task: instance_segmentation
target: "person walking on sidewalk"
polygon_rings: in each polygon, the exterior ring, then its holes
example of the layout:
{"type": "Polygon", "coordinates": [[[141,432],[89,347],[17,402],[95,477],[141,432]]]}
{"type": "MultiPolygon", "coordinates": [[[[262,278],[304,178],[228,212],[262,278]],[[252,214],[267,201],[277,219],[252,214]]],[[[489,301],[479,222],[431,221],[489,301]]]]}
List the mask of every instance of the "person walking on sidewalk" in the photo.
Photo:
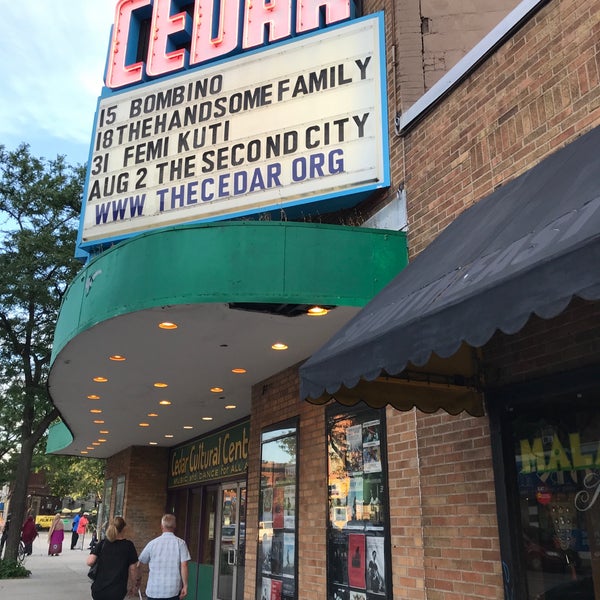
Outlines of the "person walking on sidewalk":
{"type": "Polygon", "coordinates": [[[21,540],[23,541],[25,549],[25,555],[31,556],[33,551],[32,549],[33,541],[37,538],[38,534],[32,514],[28,511],[27,517],[23,525],[21,535],[21,540]]]}
{"type": "Polygon", "coordinates": [[[70,549],[73,550],[75,549],[79,536],[78,531],[78,527],[81,516],[78,512],[73,519],[72,526],[72,531],[71,544],[70,549]]]}
{"type": "MultiPolygon", "coordinates": [[[[85,534],[87,531],[87,527],[89,522],[87,518],[88,513],[84,512],[80,517],[78,524],[77,530],[78,536],[84,536],[85,538],[85,534]]],[[[82,550],[83,548],[83,541],[82,539],[82,550]]]]}
{"type": "Polygon", "coordinates": [[[62,551],[62,543],[64,539],[64,525],[62,521],[60,513],[57,513],[54,518],[50,528],[48,536],[49,542],[49,546],[48,555],[53,556],[58,556],[62,551]]]}
{"type": "Polygon", "coordinates": [[[105,538],[98,543],[87,558],[87,565],[91,567],[97,562],[97,574],[91,586],[91,592],[93,600],[123,600],[128,592],[132,595],[136,594],[139,588],[139,581],[137,577],[137,566],[138,556],[133,542],[125,538],[124,530],[126,526],[125,520],[121,517],[115,517],[111,522],[106,531],[105,538]]]}
{"type": "Polygon", "coordinates": [[[149,565],[149,575],[146,590],[147,600],[181,600],[187,595],[188,563],[191,557],[187,546],[184,540],[175,536],[176,522],[175,516],[171,514],[164,514],[161,520],[162,535],[150,541],[139,555],[138,568],[140,563],[149,565]]]}

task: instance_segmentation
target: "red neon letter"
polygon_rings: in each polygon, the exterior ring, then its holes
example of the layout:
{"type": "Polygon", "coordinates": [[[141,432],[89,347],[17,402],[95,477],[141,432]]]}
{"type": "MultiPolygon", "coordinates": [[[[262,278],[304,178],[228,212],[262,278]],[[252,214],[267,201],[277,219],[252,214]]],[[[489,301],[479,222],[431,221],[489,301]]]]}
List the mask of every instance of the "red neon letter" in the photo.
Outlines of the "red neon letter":
{"type": "Polygon", "coordinates": [[[325,20],[326,24],[334,23],[346,19],[350,17],[350,0],[303,0],[298,2],[296,32],[305,32],[320,27],[320,10],[323,5],[326,9],[325,20]]]}
{"type": "Polygon", "coordinates": [[[170,17],[171,0],[154,0],[151,28],[146,70],[149,76],[158,76],[182,68],[185,64],[185,50],[181,49],[167,52],[169,36],[185,30],[187,13],[182,12],[170,17]]]}
{"type": "Polygon", "coordinates": [[[107,67],[106,86],[113,89],[138,82],[142,80],[143,63],[139,62],[130,65],[126,65],[128,41],[133,11],[151,3],[151,0],[118,0],[115,11],[115,16],[107,67]]]}
{"type": "Polygon", "coordinates": [[[264,44],[265,24],[269,23],[269,42],[283,39],[291,35],[291,0],[256,0],[246,2],[246,6],[244,18],[244,31],[242,47],[246,49],[264,44]]]}
{"type": "Polygon", "coordinates": [[[219,20],[217,37],[212,37],[212,26],[214,19],[214,4],[212,0],[205,1],[197,0],[194,12],[193,27],[190,54],[190,65],[207,61],[223,55],[235,49],[238,44],[239,18],[240,5],[238,0],[220,0],[219,20]]]}

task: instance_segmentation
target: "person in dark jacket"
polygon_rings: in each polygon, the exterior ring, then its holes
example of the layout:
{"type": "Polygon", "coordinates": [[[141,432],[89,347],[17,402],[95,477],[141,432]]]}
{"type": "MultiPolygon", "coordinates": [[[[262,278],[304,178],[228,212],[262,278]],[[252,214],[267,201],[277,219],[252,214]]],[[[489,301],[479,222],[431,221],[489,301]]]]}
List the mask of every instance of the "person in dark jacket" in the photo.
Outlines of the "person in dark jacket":
{"type": "Polygon", "coordinates": [[[124,530],[127,525],[122,517],[115,517],[107,528],[105,538],[98,543],[87,558],[87,565],[91,567],[97,562],[98,564],[96,577],[91,586],[91,592],[93,600],[123,600],[128,592],[132,595],[139,589],[139,582],[137,578],[137,566],[138,556],[134,544],[125,538],[124,530]]]}
{"type": "Polygon", "coordinates": [[[37,528],[36,528],[34,519],[31,513],[28,513],[27,517],[23,525],[21,533],[21,540],[23,541],[25,549],[25,554],[29,557],[32,553],[32,546],[33,542],[38,535],[37,528]]]}

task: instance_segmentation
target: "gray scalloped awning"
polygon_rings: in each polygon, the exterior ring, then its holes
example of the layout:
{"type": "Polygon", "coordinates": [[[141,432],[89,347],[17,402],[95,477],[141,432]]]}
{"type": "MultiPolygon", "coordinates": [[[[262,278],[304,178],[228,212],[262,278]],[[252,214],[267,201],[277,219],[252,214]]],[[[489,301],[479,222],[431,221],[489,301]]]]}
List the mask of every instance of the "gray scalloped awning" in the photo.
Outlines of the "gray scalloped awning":
{"type": "MultiPolygon", "coordinates": [[[[482,347],[498,329],[508,334],[517,333],[534,313],[545,319],[555,317],[565,309],[574,296],[589,300],[600,300],[600,127],[597,127],[463,212],[385,288],[300,368],[301,397],[319,403],[327,402],[333,395],[347,404],[363,400],[373,405],[378,394],[361,393],[368,381],[401,380],[397,375],[428,363],[432,359],[455,357],[460,349],[482,347]]],[[[481,412],[474,398],[450,398],[447,404],[432,399],[433,393],[426,394],[428,402],[404,393],[402,386],[378,400],[405,410],[414,406],[430,411],[441,407],[453,413],[465,410],[475,415],[481,412]]]]}

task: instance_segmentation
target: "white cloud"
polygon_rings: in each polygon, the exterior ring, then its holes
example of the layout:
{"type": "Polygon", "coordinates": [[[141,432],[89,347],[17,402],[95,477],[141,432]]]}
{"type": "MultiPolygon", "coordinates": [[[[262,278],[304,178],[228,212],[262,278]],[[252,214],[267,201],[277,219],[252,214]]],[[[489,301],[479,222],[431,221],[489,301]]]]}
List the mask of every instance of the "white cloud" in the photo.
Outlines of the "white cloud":
{"type": "Polygon", "coordinates": [[[11,149],[21,142],[31,143],[33,154],[49,157],[65,153],[70,162],[86,161],[97,98],[101,92],[106,56],[116,0],[30,0],[18,3],[11,0],[0,0],[0,55],[4,58],[0,63],[0,143],[11,149]]]}

